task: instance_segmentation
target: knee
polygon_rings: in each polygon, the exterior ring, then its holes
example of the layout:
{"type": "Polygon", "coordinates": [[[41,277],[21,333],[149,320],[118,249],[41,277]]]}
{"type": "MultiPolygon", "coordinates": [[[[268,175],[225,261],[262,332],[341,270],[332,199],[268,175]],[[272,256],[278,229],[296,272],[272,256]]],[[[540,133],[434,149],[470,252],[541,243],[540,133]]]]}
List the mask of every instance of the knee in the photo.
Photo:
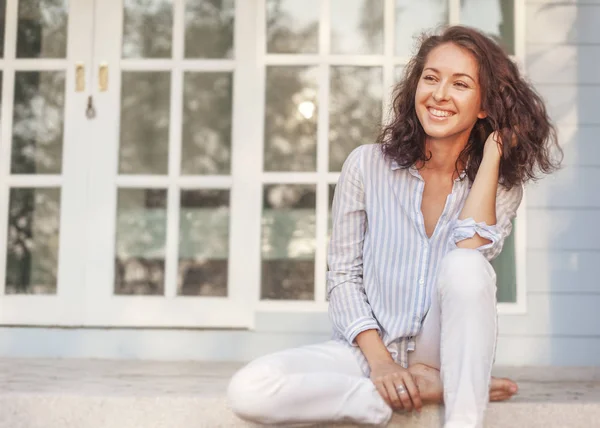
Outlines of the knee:
{"type": "Polygon", "coordinates": [[[439,286],[439,291],[444,294],[450,293],[461,298],[475,298],[484,295],[495,295],[496,281],[496,276],[493,268],[486,258],[478,250],[468,249],[457,249],[450,252],[444,257],[440,270],[439,286]]]}
{"type": "Polygon", "coordinates": [[[280,382],[283,377],[283,372],[273,365],[265,362],[254,362],[249,364],[234,374],[228,386],[227,393],[227,397],[229,406],[234,413],[241,418],[249,421],[261,423],[268,423],[272,417],[272,413],[277,405],[275,402],[276,395],[274,393],[277,389],[280,382]]]}

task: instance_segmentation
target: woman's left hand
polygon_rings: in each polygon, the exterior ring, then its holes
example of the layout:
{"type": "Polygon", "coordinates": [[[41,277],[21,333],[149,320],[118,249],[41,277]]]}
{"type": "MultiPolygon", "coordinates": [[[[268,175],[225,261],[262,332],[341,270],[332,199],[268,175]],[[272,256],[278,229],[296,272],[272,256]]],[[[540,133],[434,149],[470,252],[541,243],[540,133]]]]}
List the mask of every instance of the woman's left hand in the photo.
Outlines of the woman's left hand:
{"type": "MultiPolygon", "coordinates": [[[[493,156],[499,158],[502,156],[503,144],[499,131],[493,131],[488,137],[484,145],[484,156],[493,156]]],[[[511,147],[515,147],[517,140],[516,134],[512,133],[512,142],[511,147]]]]}

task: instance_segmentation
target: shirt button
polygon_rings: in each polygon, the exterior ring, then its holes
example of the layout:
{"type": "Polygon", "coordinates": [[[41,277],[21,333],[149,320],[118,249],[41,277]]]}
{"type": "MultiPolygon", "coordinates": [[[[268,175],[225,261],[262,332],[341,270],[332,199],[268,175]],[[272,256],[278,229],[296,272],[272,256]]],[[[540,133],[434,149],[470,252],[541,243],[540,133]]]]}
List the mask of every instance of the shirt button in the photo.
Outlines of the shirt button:
{"type": "Polygon", "coordinates": [[[422,285],[424,284],[424,279],[423,278],[419,280],[419,284],[422,285]]]}

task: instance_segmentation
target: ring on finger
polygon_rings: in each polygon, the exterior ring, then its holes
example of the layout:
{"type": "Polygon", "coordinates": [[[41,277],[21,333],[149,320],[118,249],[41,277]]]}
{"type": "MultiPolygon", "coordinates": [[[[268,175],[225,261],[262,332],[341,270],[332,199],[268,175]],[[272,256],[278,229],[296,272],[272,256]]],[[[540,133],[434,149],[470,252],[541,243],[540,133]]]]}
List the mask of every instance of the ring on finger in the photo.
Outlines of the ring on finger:
{"type": "Polygon", "coordinates": [[[396,387],[396,390],[398,394],[402,394],[407,393],[406,389],[404,385],[400,385],[396,387]]]}

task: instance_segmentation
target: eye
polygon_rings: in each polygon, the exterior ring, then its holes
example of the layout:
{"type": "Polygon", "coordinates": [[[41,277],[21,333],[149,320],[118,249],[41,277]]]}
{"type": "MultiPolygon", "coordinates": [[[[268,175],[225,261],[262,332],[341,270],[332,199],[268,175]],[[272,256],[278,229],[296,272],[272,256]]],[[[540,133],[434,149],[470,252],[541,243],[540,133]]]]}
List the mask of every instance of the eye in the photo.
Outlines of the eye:
{"type": "Polygon", "coordinates": [[[427,75],[423,77],[424,80],[429,81],[434,81],[437,79],[433,76],[431,75],[427,75]]]}
{"type": "Polygon", "coordinates": [[[456,83],[455,81],[455,85],[456,85],[462,88],[469,88],[469,87],[466,83],[461,81],[457,81],[456,83]]]}

